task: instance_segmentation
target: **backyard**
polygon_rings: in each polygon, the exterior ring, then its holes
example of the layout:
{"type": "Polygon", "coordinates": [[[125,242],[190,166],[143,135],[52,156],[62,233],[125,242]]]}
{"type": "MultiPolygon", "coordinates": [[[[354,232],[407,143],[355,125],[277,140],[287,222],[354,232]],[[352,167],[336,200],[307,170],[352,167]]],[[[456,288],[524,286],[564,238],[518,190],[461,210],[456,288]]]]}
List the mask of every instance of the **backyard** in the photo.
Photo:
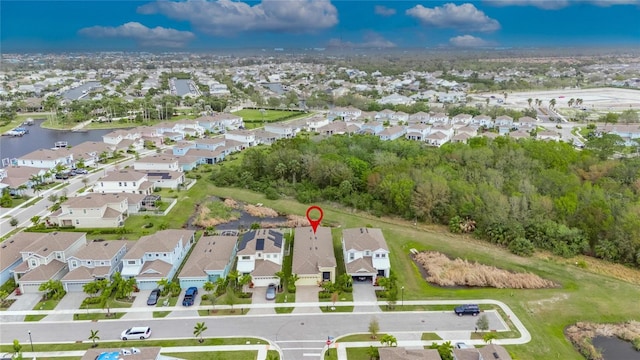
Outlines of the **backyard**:
{"type": "Polygon", "coordinates": [[[306,113],[299,111],[295,111],[263,109],[243,109],[232,114],[242,117],[245,124],[245,128],[250,129],[260,127],[267,123],[277,122],[287,120],[292,120],[307,115],[306,113]]]}

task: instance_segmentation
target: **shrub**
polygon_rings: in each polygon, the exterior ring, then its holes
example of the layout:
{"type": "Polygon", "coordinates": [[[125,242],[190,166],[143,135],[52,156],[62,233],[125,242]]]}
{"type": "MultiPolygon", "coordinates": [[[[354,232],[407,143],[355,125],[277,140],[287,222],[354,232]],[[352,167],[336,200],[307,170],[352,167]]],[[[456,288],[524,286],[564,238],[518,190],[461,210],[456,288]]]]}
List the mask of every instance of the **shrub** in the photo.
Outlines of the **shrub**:
{"type": "Polygon", "coordinates": [[[534,245],[528,240],[525,238],[519,237],[509,243],[508,247],[511,252],[517,255],[522,256],[529,256],[533,255],[534,251],[534,245]]]}
{"type": "Polygon", "coordinates": [[[633,346],[636,351],[640,351],[640,337],[636,337],[632,342],[633,346]]]}
{"type": "Polygon", "coordinates": [[[278,192],[274,188],[270,187],[268,187],[264,192],[267,199],[272,200],[276,200],[280,199],[280,196],[278,192]]]}

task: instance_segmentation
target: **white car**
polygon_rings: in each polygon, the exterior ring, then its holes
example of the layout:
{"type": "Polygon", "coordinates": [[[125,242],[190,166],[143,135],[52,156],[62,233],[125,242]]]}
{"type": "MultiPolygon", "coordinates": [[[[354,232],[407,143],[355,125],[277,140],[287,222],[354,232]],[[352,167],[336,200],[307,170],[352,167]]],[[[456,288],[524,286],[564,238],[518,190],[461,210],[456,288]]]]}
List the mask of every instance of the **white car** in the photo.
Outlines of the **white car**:
{"type": "Polygon", "coordinates": [[[468,349],[473,347],[471,346],[470,346],[463,342],[459,342],[455,344],[455,348],[460,349],[468,349]]]}
{"type": "Polygon", "coordinates": [[[136,339],[145,339],[150,337],[151,333],[151,328],[149,327],[133,327],[123,331],[121,334],[121,340],[136,339]]]}

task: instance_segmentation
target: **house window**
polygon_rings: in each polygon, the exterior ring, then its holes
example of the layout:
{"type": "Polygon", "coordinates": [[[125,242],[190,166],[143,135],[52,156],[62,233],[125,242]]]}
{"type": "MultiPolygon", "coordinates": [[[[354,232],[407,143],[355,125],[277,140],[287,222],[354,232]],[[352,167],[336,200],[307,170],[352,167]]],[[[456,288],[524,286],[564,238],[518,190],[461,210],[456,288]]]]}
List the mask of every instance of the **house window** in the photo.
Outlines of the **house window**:
{"type": "Polygon", "coordinates": [[[381,259],[382,258],[386,258],[386,254],[382,253],[384,254],[380,254],[381,259]]]}
{"type": "Polygon", "coordinates": [[[136,186],[136,182],[133,182],[133,186],[135,187],[136,186]]]}
{"type": "Polygon", "coordinates": [[[165,253],[162,255],[165,257],[167,257],[167,254],[165,253]]]}
{"type": "Polygon", "coordinates": [[[376,253],[375,256],[375,258],[380,258],[381,256],[380,257],[381,254],[376,253]]]}
{"type": "Polygon", "coordinates": [[[128,259],[127,264],[131,265],[135,265],[136,263],[136,261],[134,260],[129,260],[128,259]]]}
{"type": "Polygon", "coordinates": [[[83,214],[86,214],[87,213],[85,208],[84,210],[83,208],[83,214]]]}
{"type": "Polygon", "coordinates": [[[124,184],[125,188],[127,185],[127,183],[125,181],[124,184]]]}
{"type": "Polygon", "coordinates": [[[31,262],[31,267],[36,267],[37,265],[37,261],[34,259],[32,259],[31,262]]]}
{"type": "Polygon", "coordinates": [[[354,255],[355,257],[354,253],[349,253],[349,260],[354,260],[354,255]]]}
{"type": "Polygon", "coordinates": [[[88,265],[91,265],[92,263],[91,259],[90,261],[89,259],[87,262],[88,265]]]}
{"type": "Polygon", "coordinates": [[[262,253],[257,253],[257,257],[260,258],[262,257],[262,253]]]}
{"type": "Polygon", "coordinates": [[[69,214],[73,214],[73,210],[70,209],[69,212],[69,214]]]}
{"type": "Polygon", "coordinates": [[[365,252],[365,256],[371,256],[371,254],[369,250],[366,250],[365,252]]]}
{"type": "Polygon", "coordinates": [[[75,268],[76,266],[77,268],[77,260],[76,262],[75,260],[71,262],[71,266],[75,268]]]}
{"type": "Polygon", "coordinates": [[[156,252],[155,257],[159,257],[159,254],[157,253],[156,252]]]}
{"type": "Polygon", "coordinates": [[[79,219],[76,219],[75,221],[77,226],[79,223],[79,219]]]}
{"type": "Polygon", "coordinates": [[[250,256],[242,256],[242,260],[250,260],[250,256]]]}

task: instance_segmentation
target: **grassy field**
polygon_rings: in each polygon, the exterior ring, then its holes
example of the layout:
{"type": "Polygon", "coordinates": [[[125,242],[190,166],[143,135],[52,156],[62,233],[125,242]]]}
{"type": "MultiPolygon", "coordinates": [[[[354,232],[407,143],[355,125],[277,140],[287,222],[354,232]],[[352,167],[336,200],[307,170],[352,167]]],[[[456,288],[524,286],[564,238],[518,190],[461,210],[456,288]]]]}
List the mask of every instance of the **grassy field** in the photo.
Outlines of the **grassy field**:
{"type": "Polygon", "coordinates": [[[165,355],[187,360],[253,360],[257,359],[257,351],[230,351],[228,352],[200,352],[178,353],[162,353],[165,355]]]}
{"type": "MultiPolygon", "coordinates": [[[[383,228],[391,254],[391,265],[400,285],[405,286],[404,299],[472,299],[489,298],[502,301],[509,305],[532,334],[532,341],[527,344],[507,347],[519,360],[548,358],[583,359],[563,335],[564,327],[579,321],[604,322],[640,321],[637,300],[640,296],[640,271],[590,258],[563,259],[546,253],[538,253],[530,258],[518,257],[501,248],[468,236],[453,235],[442,227],[415,225],[402,219],[380,218],[323,203],[324,224],[335,224],[343,228],[370,226],[383,228]],[[533,273],[560,284],[559,288],[536,290],[494,289],[452,289],[432,286],[422,279],[419,270],[410,259],[408,251],[412,248],[419,250],[436,250],[451,256],[496,266],[508,270],[533,273]],[[575,265],[585,263],[586,267],[575,265]]],[[[273,201],[266,199],[263,195],[240,189],[211,187],[209,193],[252,203],[261,203],[278,211],[304,216],[308,205],[285,199],[273,201]]]]}
{"type": "Polygon", "coordinates": [[[282,119],[287,118],[292,115],[302,115],[305,113],[298,111],[269,110],[264,110],[264,114],[258,109],[245,109],[232,113],[237,116],[241,116],[245,122],[276,122],[282,119]]]}

